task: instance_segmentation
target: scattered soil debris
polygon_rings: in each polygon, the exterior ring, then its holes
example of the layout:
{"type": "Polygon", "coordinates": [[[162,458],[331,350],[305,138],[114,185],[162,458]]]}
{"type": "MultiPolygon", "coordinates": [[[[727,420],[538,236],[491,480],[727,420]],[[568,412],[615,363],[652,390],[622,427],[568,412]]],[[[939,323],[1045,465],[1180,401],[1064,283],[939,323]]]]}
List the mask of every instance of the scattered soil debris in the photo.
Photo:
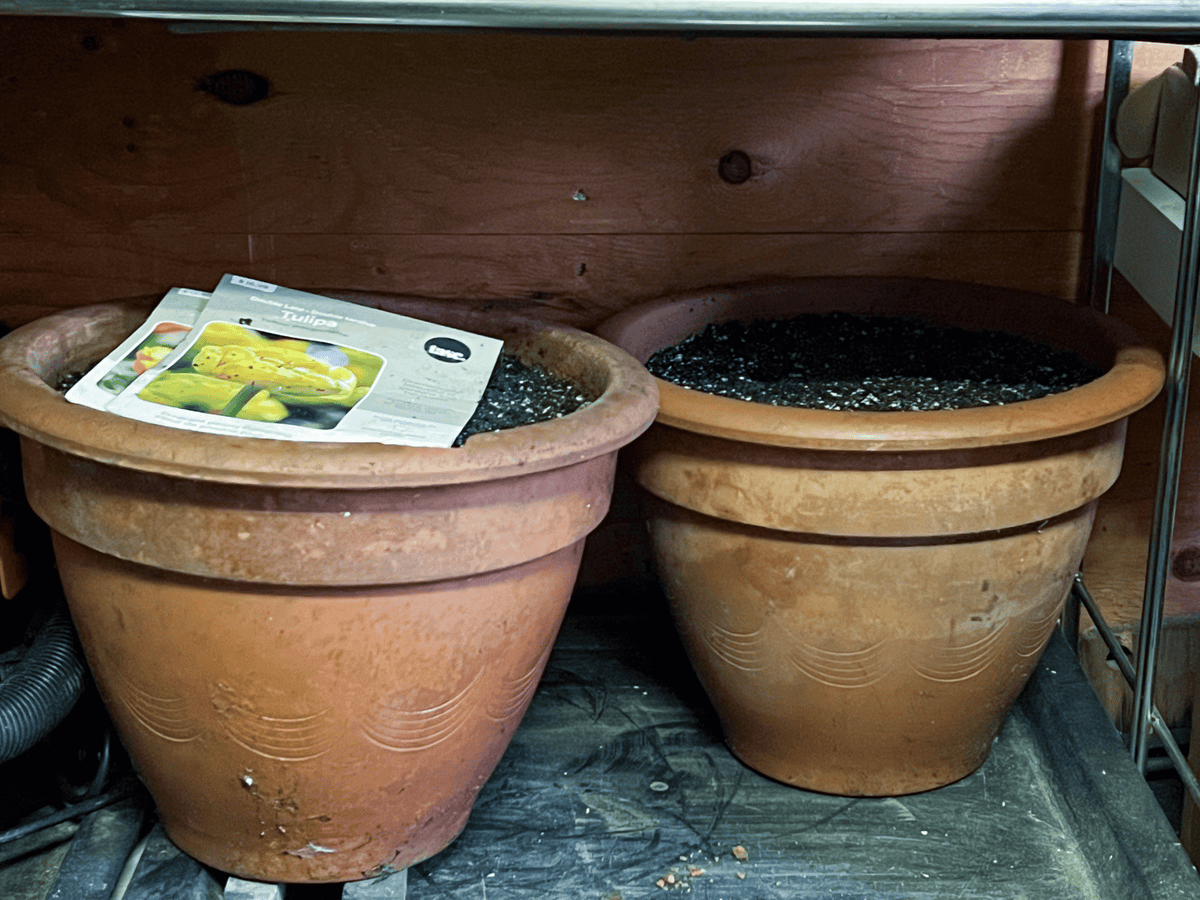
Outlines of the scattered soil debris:
{"type": "Polygon", "coordinates": [[[691,389],[760,403],[817,409],[881,411],[955,409],[1012,403],[1068,390],[1099,377],[1102,372],[1073,353],[1061,351],[1023,336],[992,330],[977,331],[931,324],[914,317],[861,316],[835,311],[827,314],[806,314],[787,319],[710,323],[703,332],[655,353],[646,365],[653,375],[691,389]]]}
{"type": "MultiPolygon", "coordinates": [[[[665,874],[658,878],[655,882],[656,886],[663,890],[681,890],[690,891],[692,886],[692,880],[704,876],[707,871],[703,868],[690,864],[686,868],[686,874],[681,870],[685,867],[674,866],[665,874]]],[[[680,861],[686,862],[688,856],[679,856],[680,861]]]]}
{"type": "Polygon", "coordinates": [[[737,845],[732,848],[732,855],[740,861],[746,861],[748,858],[748,852],[745,847],[741,845],[737,845]]]}
{"type": "Polygon", "coordinates": [[[63,394],[72,387],[93,367],[94,363],[81,370],[61,373],[57,376],[54,386],[55,390],[63,394]]]}

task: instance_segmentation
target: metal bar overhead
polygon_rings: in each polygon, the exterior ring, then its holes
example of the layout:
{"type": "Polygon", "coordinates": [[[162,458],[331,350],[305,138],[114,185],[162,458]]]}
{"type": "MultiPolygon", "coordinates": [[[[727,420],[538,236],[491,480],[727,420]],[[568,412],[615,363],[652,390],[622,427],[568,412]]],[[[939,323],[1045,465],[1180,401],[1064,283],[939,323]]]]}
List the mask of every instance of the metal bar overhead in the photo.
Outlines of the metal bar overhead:
{"type": "Polygon", "coordinates": [[[123,16],[193,21],[440,28],[601,30],[668,30],[828,35],[1001,37],[1009,36],[1135,39],[1187,43],[1200,41],[1200,3],[1195,0],[909,0],[561,0],[263,0],[251,4],[241,0],[0,0],[0,15],[123,16]]]}

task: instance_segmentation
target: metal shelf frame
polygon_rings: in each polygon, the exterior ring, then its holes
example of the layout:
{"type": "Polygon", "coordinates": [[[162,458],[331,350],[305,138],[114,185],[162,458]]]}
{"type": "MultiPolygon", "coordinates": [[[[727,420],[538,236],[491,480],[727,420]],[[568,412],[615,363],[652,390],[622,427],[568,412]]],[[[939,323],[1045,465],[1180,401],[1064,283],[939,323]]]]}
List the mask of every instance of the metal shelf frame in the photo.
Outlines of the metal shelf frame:
{"type": "MultiPolygon", "coordinates": [[[[1158,737],[1193,799],[1200,805],[1200,785],[1153,701],[1172,539],[1176,515],[1196,317],[1197,294],[1200,283],[1200,116],[1192,134],[1190,190],[1185,209],[1164,395],[1165,409],[1158,477],[1136,658],[1133,665],[1078,576],[1062,624],[1073,644],[1077,644],[1078,603],[1083,603],[1135,695],[1129,748],[1140,771],[1145,774],[1151,734],[1158,737]]],[[[1118,109],[1129,90],[1134,41],[1116,40],[1110,42],[1106,75],[1104,131],[1097,163],[1093,256],[1087,299],[1093,306],[1107,311],[1113,268],[1120,183],[1121,155],[1116,145],[1115,128],[1118,109]]]]}
{"type": "MultiPolygon", "coordinates": [[[[402,29],[495,29],[627,32],[657,31],[808,36],[1031,38],[1108,40],[1109,58],[1105,91],[1105,127],[1097,162],[1092,269],[1084,300],[1106,310],[1111,286],[1122,159],[1115,143],[1115,115],[1128,91],[1134,41],[1200,44],[1200,0],[890,0],[489,0],[261,0],[251,5],[242,0],[0,0],[0,15],[30,15],[152,18],[195,23],[221,23],[234,27],[380,27],[402,29]]],[[[1133,689],[1136,698],[1129,747],[1139,769],[1145,774],[1150,736],[1156,733],[1192,796],[1200,803],[1200,786],[1152,700],[1177,499],[1200,274],[1200,116],[1193,138],[1190,192],[1186,207],[1165,391],[1166,409],[1137,659],[1131,664],[1078,576],[1062,623],[1072,644],[1076,643],[1080,603],[1085,606],[1133,689]]]]}
{"type": "Polygon", "coordinates": [[[589,0],[275,0],[261,0],[251,5],[242,0],[0,0],[0,14],[146,17],[195,21],[434,28],[717,31],[820,35],[943,36],[1140,39],[1190,43],[1200,40],[1200,10],[1195,0],[929,0],[589,0]]]}

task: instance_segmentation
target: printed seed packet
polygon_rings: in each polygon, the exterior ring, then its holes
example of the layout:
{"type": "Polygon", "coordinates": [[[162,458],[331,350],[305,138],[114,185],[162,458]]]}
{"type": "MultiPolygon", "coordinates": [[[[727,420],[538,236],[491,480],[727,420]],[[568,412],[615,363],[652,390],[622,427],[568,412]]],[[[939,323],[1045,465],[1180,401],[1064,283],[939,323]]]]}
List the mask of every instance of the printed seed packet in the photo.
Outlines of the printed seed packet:
{"type": "Polygon", "coordinates": [[[102,407],[113,413],[153,423],[216,434],[310,441],[343,441],[449,447],[473,413],[487,385],[503,342],[489,337],[240,276],[226,275],[175,346],[164,353],[156,346],[137,350],[129,364],[133,377],[102,407]]]}
{"type": "Polygon", "coordinates": [[[185,337],[212,295],[206,292],[177,287],[169,290],[152,312],[144,324],[106,356],[67,391],[65,399],[76,403],[102,409],[140,374],[162,361],[185,337]]]}

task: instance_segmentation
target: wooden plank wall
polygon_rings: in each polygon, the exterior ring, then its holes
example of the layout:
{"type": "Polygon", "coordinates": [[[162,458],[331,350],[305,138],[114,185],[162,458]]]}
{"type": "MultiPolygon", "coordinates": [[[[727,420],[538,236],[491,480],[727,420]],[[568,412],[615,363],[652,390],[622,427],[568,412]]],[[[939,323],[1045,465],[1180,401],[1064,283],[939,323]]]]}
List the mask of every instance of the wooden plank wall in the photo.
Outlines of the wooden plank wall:
{"type": "Polygon", "coordinates": [[[122,296],[160,293],[171,285],[210,287],[227,270],[310,290],[334,286],[510,301],[554,319],[588,327],[635,299],[708,284],[793,274],[922,274],[1023,287],[1071,297],[1078,286],[1091,143],[1104,63],[1102,47],[1083,42],[946,40],[933,41],[265,30],[193,30],[150,21],[0,17],[0,321],[12,325],[65,306],[122,296]],[[721,159],[740,152],[749,162],[749,179],[732,184],[720,175],[721,159]]]}

